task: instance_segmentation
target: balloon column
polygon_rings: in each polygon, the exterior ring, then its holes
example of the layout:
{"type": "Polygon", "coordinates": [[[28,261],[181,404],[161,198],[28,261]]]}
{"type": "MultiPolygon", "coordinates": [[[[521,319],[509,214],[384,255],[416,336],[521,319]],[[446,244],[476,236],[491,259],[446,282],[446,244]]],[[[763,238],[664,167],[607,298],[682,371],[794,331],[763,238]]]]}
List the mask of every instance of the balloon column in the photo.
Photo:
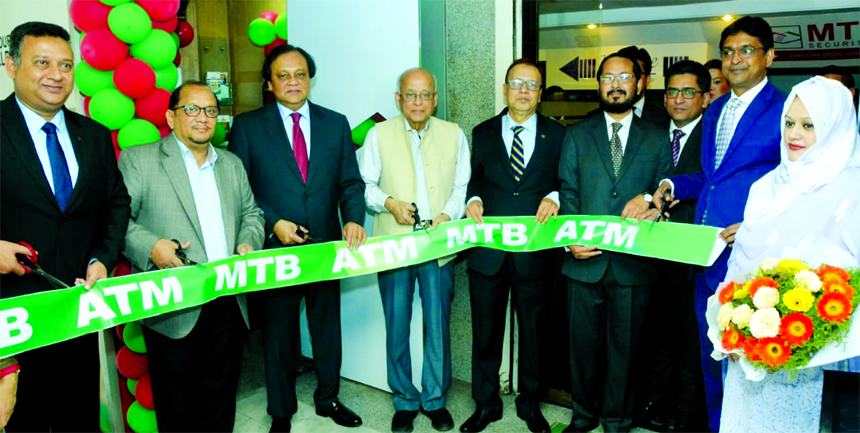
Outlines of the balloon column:
{"type": "Polygon", "coordinates": [[[157,432],[156,414],[154,407],[144,339],[141,324],[132,322],[115,328],[117,335],[125,345],[118,350],[116,356],[116,365],[120,375],[126,379],[127,394],[123,389],[120,393],[124,396],[122,404],[128,426],[136,433],[152,433],[157,432]]]}
{"type": "Polygon", "coordinates": [[[287,13],[279,14],[271,11],[262,13],[259,18],[252,20],[248,28],[248,35],[251,42],[255,45],[265,47],[265,55],[268,55],[271,50],[277,46],[287,44],[287,13]]]}
{"type": "Polygon", "coordinates": [[[87,115],[112,130],[117,158],[122,149],[135,145],[153,143],[170,133],[166,120],[169,96],[179,81],[180,48],[190,44],[194,36],[194,29],[185,21],[177,18],[181,0],[70,0],[69,9],[72,22],[81,32],[80,51],[83,61],[76,67],[75,82],[84,97],[84,107],[87,115]]]}

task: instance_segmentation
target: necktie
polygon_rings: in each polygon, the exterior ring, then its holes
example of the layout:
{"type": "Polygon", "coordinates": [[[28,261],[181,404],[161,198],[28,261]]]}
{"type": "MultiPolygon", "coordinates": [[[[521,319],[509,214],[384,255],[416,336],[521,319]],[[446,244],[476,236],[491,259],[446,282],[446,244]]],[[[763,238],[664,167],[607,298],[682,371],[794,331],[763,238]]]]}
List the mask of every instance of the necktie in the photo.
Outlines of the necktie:
{"type": "Polygon", "coordinates": [[[300,123],[301,113],[292,113],[291,115],[294,122],[293,127],[293,149],[295,158],[304,183],[307,183],[308,165],[308,160],[307,147],[303,133],[300,127],[300,123]]]}
{"type": "Polygon", "coordinates": [[[623,156],[623,151],[620,138],[617,132],[622,128],[622,124],[618,122],[615,122],[611,124],[612,130],[612,136],[610,142],[610,147],[613,164],[614,174],[617,179],[619,173],[623,156]]]}
{"type": "Polygon", "coordinates": [[[52,174],[54,194],[59,205],[60,209],[64,211],[72,191],[72,183],[65,155],[61,147],[59,142],[55,125],[47,121],[41,129],[47,134],[46,143],[52,174]]]}
{"type": "Polygon", "coordinates": [[[524,146],[518,134],[522,132],[525,128],[519,125],[512,127],[514,134],[510,157],[510,161],[513,175],[516,181],[519,182],[523,174],[525,168],[524,153],[524,146]]]}
{"type": "Polygon", "coordinates": [[[676,129],[673,131],[672,148],[672,154],[674,167],[677,167],[680,154],[680,139],[686,134],[680,129],[676,129]]]}
{"type": "Polygon", "coordinates": [[[735,116],[736,110],[743,102],[738,98],[733,98],[729,100],[725,113],[717,131],[716,142],[715,165],[715,170],[719,167],[726,152],[729,146],[736,121],[735,116]]]}

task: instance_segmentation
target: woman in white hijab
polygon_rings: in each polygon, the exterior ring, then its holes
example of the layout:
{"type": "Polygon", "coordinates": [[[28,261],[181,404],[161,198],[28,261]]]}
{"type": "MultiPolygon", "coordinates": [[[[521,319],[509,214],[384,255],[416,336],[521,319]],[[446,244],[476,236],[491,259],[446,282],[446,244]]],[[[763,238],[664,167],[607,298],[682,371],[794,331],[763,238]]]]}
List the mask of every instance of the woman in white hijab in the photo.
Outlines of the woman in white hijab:
{"type": "MultiPolygon", "coordinates": [[[[750,273],[766,258],[797,258],[814,267],[823,264],[847,267],[860,267],[860,169],[851,157],[860,147],[860,137],[855,123],[856,115],[850,92],[837,81],[821,77],[814,77],[795,86],[785,102],[783,112],[783,135],[781,143],[781,164],[754,184],[750,191],[742,225],[737,233],[729,264],[727,279],[750,273]]],[[[720,432],[815,432],[819,430],[823,384],[823,368],[802,369],[790,379],[787,372],[769,374],[761,381],[747,380],[738,362],[730,362],[725,384],[720,432]]],[[[827,365],[825,369],[845,369],[847,362],[827,365]]]]}

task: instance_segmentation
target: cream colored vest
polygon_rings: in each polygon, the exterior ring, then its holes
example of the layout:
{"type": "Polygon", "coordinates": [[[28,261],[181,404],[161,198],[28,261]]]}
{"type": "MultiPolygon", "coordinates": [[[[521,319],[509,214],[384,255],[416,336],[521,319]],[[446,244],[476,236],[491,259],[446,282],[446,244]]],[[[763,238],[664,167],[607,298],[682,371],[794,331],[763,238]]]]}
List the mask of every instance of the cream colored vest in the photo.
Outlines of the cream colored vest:
{"type": "MultiPolygon", "coordinates": [[[[439,216],[452,191],[457,161],[460,129],[458,125],[435,118],[430,116],[427,133],[422,137],[420,147],[429,194],[432,218],[439,216]]],[[[398,117],[376,124],[379,149],[382,166],[379,187],[395,199],[407,202],[416,202],[416,184],[410,137],[403,116],[398,117]]],[[[376,236],[411,233],[412,226],[398,224],[392,214],[384,212],[375,215],[372,234],[376,236]]],[[[439,259],[439,266],[443,265],[452,259],[454,255],[439,259]]]]}

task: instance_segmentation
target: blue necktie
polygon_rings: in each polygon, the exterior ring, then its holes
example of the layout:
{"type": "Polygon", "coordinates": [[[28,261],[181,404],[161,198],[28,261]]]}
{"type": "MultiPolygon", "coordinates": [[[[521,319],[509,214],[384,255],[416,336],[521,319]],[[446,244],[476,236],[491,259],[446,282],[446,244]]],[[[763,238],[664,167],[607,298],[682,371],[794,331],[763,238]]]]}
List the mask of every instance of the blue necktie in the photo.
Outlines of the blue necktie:
{"type": "Polygon", "coordinates": [[[72,183],[65,155],[61,147],[59,142],[55,125],[47,121],[41,129],[45,132],[47,137],[46,142],[53,180],[54,193],[60,208],[64,211],[72,191],[72,183]]]}

